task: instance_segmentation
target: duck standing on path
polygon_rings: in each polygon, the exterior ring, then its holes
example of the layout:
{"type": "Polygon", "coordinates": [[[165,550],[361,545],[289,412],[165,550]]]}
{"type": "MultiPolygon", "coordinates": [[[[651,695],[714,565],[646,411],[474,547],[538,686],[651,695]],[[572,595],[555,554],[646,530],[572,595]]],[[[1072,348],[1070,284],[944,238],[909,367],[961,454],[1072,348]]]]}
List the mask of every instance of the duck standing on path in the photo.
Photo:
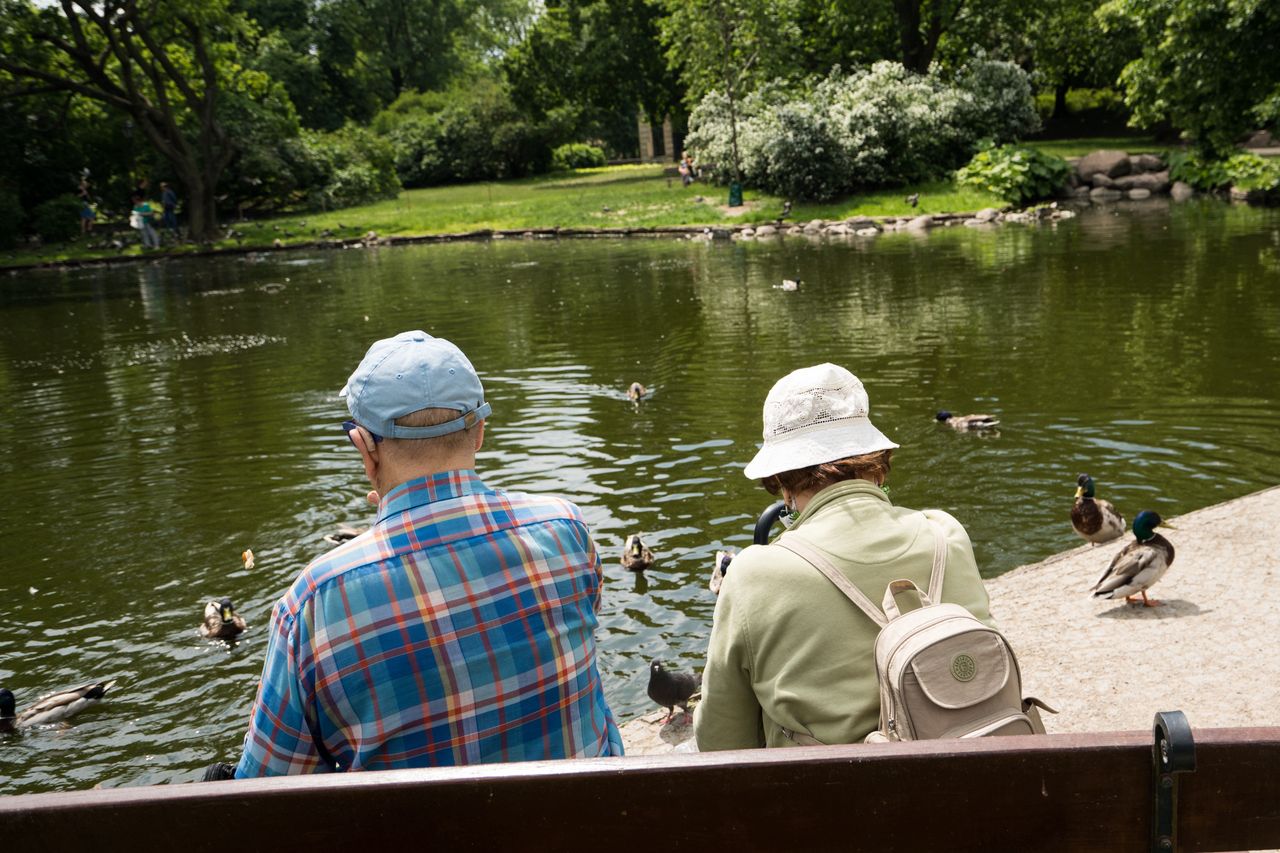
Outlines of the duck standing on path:
{"type": "Polygon", "coordinates": [[[1125,530],[1125,523],[1123,518],[1109,501],[1095,498],[1095,483],[1088,474],[1082,473],[1077,478],[1078,487],[1075,494],[1075,499],[1071,512],[1072,526],[1076,533],[1094,545],[1110,541],[1122,535],[1125,530]]]}
{"type": "Polygon", "coordinates": [[[621,562],[622,567],[634,572],[641,572],[649,568],[654,562],[653,552],[643,542],[639,534],[633,534],[628,536],[625,542],[621,562]]]}
{"type": "Polygon", "coordinates": [[[936,416],[936,420],[943,423],[959,431],[981,430],[995,428],[1000,424],[1000,420],[994,416],[986,414],[954,415],[946,410],[940,410],[936,416]]]}
{"type": "Polygon", "coordinates": [[[246,629],[246,621],[235,612],[231,598],[224,597],[219,600],[211,600],[206,604],[204,612],[204,621],[198,629],[202,637],[228,640],[233,639],[246,629]]]}
{"type": "Polygon", "coordinates": [[[687,721],[690,717],[688,701],[699,688],[699,680],[692,674],[680,672],[669,672],[664,669],[660,660],[652,660],[650,667],[650,675],[647,692],[649,697],[655,702],[667,708],[668,715],[661,723],[666,724],[675,717],[674,707],[678,705],[684,712],[687,721]]]}
{"type": "MultiPolygon", "coordinates": [[[[1171,543],[1161,535],[1154,532],[1155,528],[1163,524],[1161,517],[1155,511],[1143,510],[1133,519],[1134,540],[1117,554],[1094,586],[1091,596],[1102,599],[1114,599],[1122,597],[1128,602],[1132,602],[1135,595],[1140,595],[1145,607],[1160,606],[1161,602],[1148,598],[1146,591],[1161,579],[1174,560],[1175,550],[1171,543]]],[[[1177,529],[1165,524],[1168,529],[1177,529]]]]}
{"type": "Polygon", "coordinates": [[[93,682],[42,697],[20,714],[15,714],[15,702],[13,693],[8,689],[0,688],[0,732],[9,732],[26,727],[60,722],[101,699],[116,682],[112,680],[105,682],[93,682]]]}

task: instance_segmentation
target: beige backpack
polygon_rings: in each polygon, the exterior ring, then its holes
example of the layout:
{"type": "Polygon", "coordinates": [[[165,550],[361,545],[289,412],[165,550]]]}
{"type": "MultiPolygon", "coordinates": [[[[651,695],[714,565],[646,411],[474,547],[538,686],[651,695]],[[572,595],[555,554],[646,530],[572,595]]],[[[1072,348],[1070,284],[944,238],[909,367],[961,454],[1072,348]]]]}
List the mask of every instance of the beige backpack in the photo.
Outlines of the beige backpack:
{"type": "MultiPolygon", "coordinates": [[[[874,645],[881,704],[880,729],[867,736],[869,742],[1044,733],[1038,708],[1054,711],[1035,698],[1023,698],[1020,671],[1013,651],[1001,633],[985,624],[960,605],[940,602],[946,559],[946,542],[941,530],[931,522],[935,540],[933,568],[927,594],[908,579],[889,583],[880,609],[817,550],[794,534],[776,542],[812,564],[881,628],[874,645]],[[896,596],[914,590],[922,606],[903,613],[896,596]]],[[[789,734],[799,744],[819,743],[801,732],[789,734]]]]}

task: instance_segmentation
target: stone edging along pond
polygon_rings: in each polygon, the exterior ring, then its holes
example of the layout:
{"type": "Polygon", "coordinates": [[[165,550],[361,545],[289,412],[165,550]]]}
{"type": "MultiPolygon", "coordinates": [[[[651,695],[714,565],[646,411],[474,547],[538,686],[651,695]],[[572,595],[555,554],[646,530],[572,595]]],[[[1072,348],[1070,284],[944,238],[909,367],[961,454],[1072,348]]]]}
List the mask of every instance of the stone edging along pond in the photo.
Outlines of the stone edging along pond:
{"type": "MultiPolygon", "coordinates": [[[[28,263],[0,268],[11,273],[29,270],[104,266],[183,258],[244,255],[288,251],[327,249],[357,249],[387,246],[482,240],[639,237],[669,237],[698,240],[748,240],[792,235],[810,237],[873,237],[891,231],[922,231],[932,228],[960,225],[983,228],[1003,223],[1030,223],[1067,219],[1077,215],[1071,207],[1054,202],[1018,210],[989,208],[973,212],[926,214],[915,216],[859,216],[841,220],[812,220],[805,223],[726,224],[673,226],[577,228],[492,229],[410,236],[381,236],[371,230],[359,238],[341,240],[329,239],[267,246],[221,247],[161,254],[117,256],[28,263]]],[[[1150,154],[1130,155],[1122,151],[1094,151],[1072,163],[1072,171],[1060,197],[1074,205],[1114,202],[1124,198],[1139,200],[1166,193],[1179,202],[1196,194],[1192,188],[1183,182],[1170,182],[1167,167],[1160,158],[1150,154]]],[[[1261,202],[1266,200],[1232,190],[1230,196],[1235,201],[1261,202]]]]}

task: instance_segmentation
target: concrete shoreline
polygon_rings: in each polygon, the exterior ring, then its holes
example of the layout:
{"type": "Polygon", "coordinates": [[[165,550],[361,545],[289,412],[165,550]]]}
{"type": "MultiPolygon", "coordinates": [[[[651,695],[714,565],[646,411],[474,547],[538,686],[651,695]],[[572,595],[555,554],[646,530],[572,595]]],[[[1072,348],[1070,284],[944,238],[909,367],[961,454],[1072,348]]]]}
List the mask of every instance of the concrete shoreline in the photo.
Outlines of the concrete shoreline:
{"type": "MultiPolygon", "coordinates": [[[[1176,548],[1174,564],[1150,593],[1163,607],[1092,599],[1088,592],[1114,555],[1132,539],[1132,533],[1101,546],[1083,545],[986,581],[993,614],[1017,655],[1025,690],[1061,712],[1044,718],[1049,733],[1148,730],[1156,711],[1182,710],[1194,728],[1280,725],[1280,596],[1270,597],[1280,578],[1280,485],[1254,493],[1165,520],[1178,529],[1163,533],[1176,548]]],[[[666,713],[665,708],[624,723],[623,740],[629,755],[669,752],[693,733],[680,717],[665,727],[659,723],[666,713]]],[[[1069,524],[1067,505],[1063,507],[1063,524],[1069,524]]],[[[1133,510],[1124,507],[1127,521],[1133,510]]]]}

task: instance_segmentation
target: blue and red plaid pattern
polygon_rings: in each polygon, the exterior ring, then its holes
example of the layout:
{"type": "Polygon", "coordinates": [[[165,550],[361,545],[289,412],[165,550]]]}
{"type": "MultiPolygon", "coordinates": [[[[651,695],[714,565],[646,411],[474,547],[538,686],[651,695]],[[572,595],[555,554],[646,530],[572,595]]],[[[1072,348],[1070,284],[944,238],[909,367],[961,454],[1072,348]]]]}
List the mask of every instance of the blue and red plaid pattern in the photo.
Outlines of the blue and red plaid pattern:
{"type": "Polygon", "coordinates": [[[236,777],[582,757],[623,754],[620,735],[603,693],[594,639],[602,582],[601,562],[577,506],[561,499],[488,489],[471,470],[442,473],[404,483],[382,498],[374,528],[311,563],[274,608],[264,670],[236,777]]]}

